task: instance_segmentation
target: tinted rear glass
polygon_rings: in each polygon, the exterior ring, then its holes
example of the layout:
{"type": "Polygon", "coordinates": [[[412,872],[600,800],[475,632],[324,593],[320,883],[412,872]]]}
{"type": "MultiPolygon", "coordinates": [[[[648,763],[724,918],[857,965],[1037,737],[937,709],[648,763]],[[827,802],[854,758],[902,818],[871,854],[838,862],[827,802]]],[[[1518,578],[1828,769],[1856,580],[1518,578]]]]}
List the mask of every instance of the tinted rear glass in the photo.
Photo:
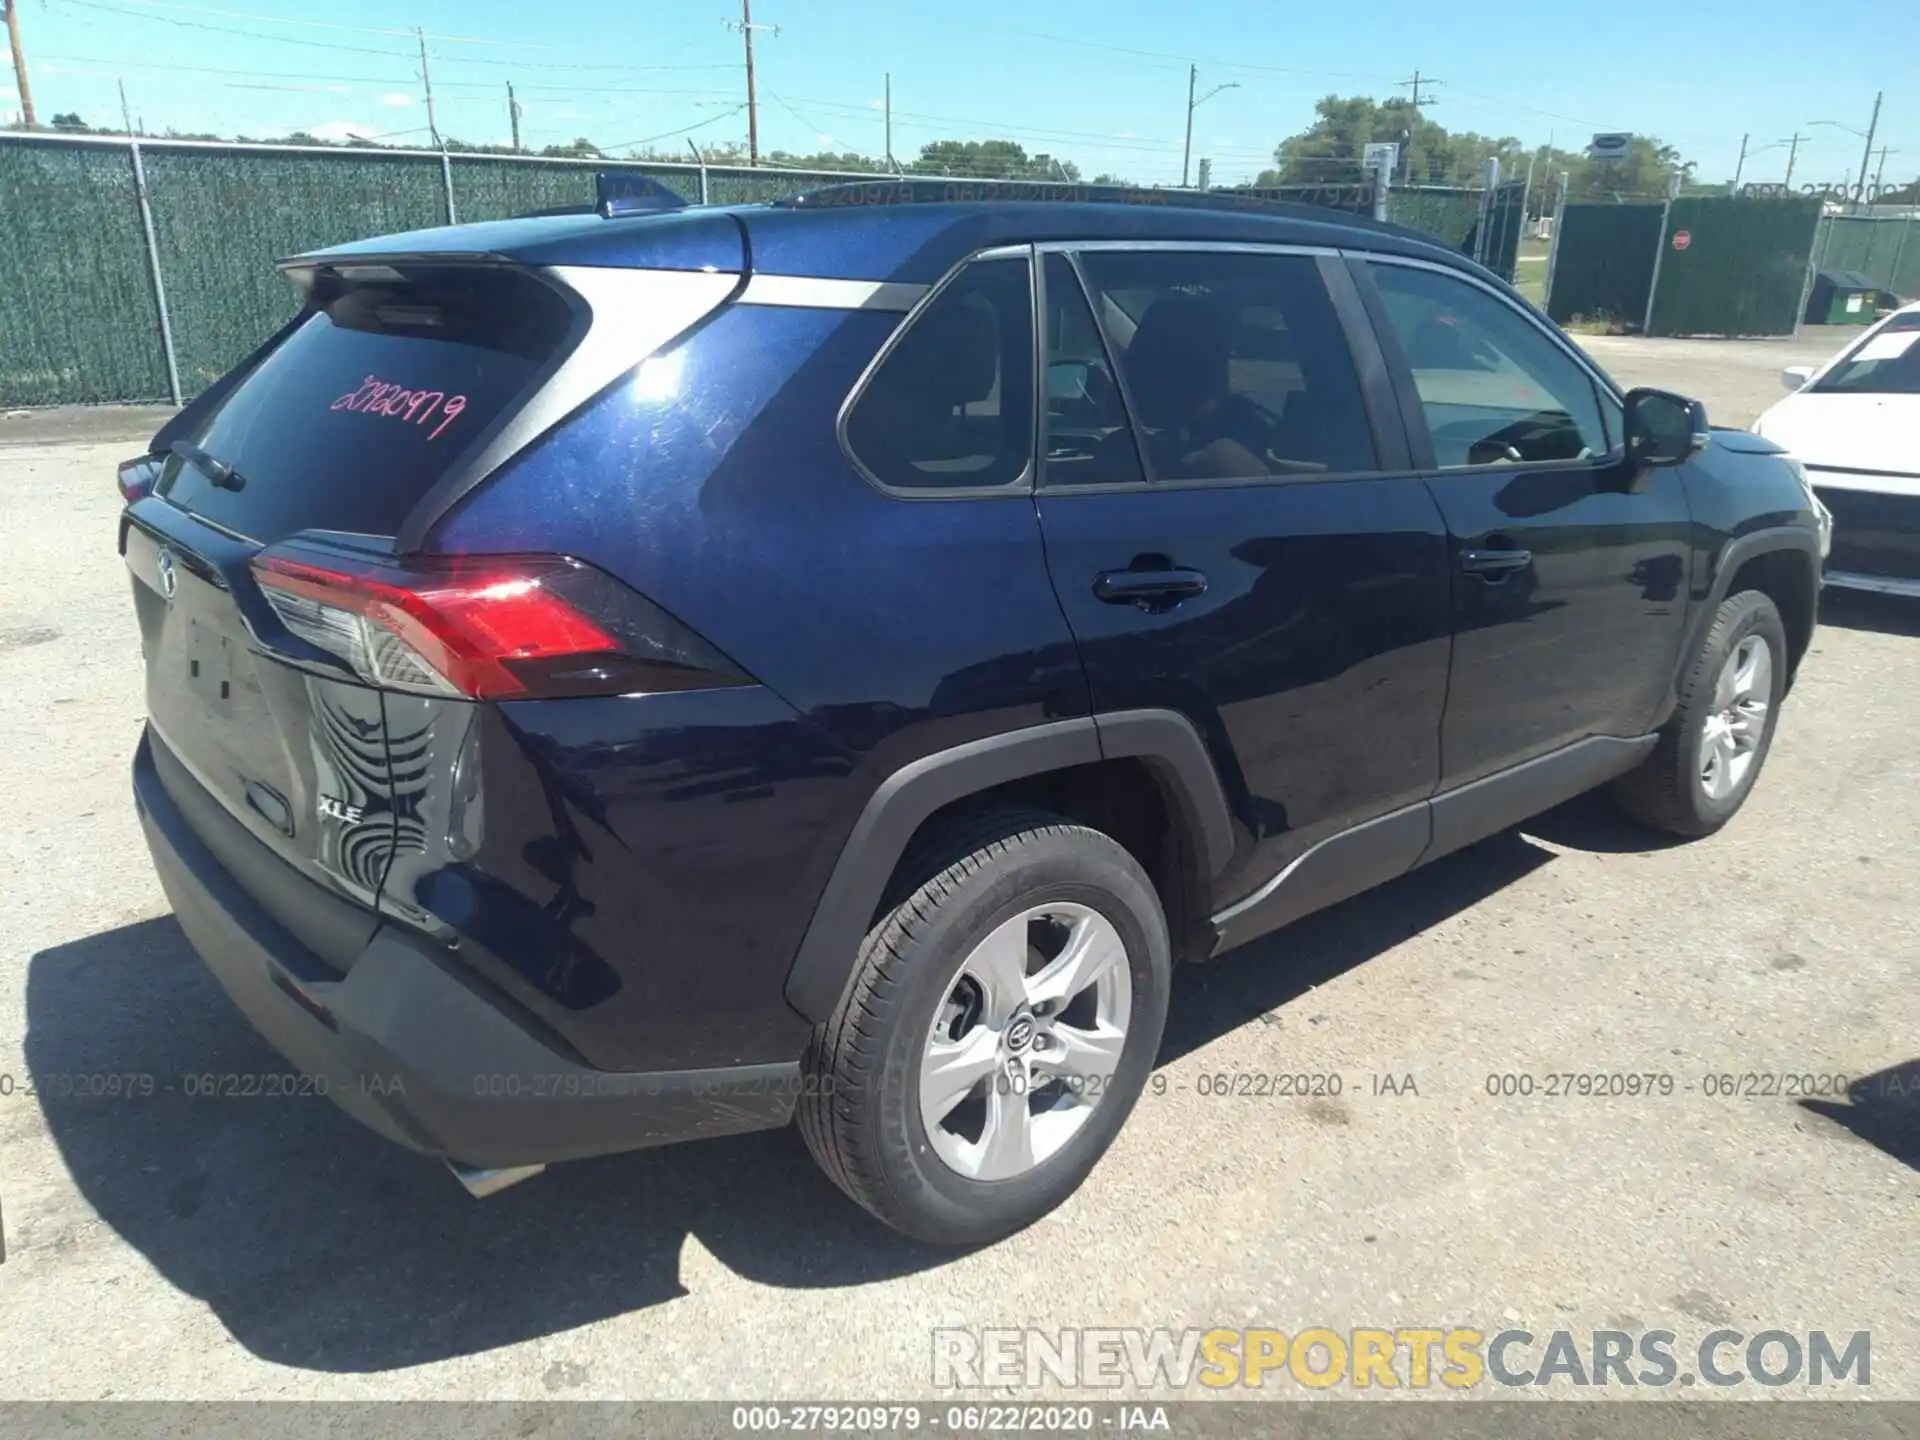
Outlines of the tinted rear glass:
{"type": "Polygon", "coordinates": [[[414,268],[394,279],[355,283],[315,310],[186,436],[245,481],[239,490],[221,487],[177,457],[169,462],[159,491],[179,506],[253,538],[268,542],[310,527],[383,535],[394,533],[408,512],[493,424],[525,401],[538,376],[566,342],[574,313],[560,293],[531,276],[504,268],[443,266],[414,268]]]}

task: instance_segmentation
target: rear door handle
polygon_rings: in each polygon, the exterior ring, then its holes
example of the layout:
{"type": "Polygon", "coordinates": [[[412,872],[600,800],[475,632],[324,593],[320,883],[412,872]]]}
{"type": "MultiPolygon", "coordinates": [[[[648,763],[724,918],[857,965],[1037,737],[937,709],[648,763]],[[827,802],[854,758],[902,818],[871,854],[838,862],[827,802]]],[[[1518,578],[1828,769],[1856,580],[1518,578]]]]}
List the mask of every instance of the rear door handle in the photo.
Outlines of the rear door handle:
{"type": "Polygon", "coordinates": [[[1460,553],[1460,565],[1464,571],[1485,576],[1491,579],[1503,578],[1507,573],[1528,567],[1533,559],[1531,551],[1523,549],[1466,548],[1460,553]]]}
{"type": "Polygon", "coordinates": [[[1109,604],[1131,604],[1149,612],[1173,607],[1183,600],[1203,593],[1208,586],[1204,573],[1185,568],[1173,567],[1150,569],[1128,569],[1103,572],[1094,577],[1093,591],[1097,599],[1109,604]]]}

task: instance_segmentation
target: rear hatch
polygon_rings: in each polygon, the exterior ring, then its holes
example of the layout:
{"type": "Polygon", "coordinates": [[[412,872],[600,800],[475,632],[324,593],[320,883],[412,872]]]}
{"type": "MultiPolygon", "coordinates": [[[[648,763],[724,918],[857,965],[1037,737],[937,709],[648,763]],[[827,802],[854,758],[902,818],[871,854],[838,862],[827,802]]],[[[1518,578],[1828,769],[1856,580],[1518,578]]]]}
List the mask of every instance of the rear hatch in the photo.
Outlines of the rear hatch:
{"type": "Polygon", "coordinates": [[[271,915],[321,959],[343,970],[373,931],[374,907],[422,766],[394,737],[383,675],[464,701],[440,676],[408,672],[408,658],[358,627],[356,606],[326,606],[298,582],[274,586],[272,563],[299,575],[365,574],[393,565],[393,535],[436,486],[460,474],[563,361],[586,328],[586,305],[550,277],[502,264],[399,261],[317,272],[306,312],[245,377],[161,432],[169,447],[152,494],[129,507],[122,542],[142,631],[155,770],[189,824],[271,915]],[[297,878],[320,882],[336,905],[297,878]]]}

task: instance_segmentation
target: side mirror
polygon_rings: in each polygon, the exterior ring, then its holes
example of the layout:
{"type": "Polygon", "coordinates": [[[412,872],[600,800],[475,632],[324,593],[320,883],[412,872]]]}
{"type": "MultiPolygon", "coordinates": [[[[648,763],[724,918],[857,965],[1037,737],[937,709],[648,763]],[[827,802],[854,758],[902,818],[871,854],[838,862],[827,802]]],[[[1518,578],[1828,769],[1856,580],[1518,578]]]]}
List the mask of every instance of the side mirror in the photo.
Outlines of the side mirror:
{"type": "Polygon", "coordinates": [[[1625,399],[1626,448],[1628,461],[1638,467],[1679,465],[1708,444],[1711,430],[1703,403],[1669,392],[1648,388],[1630,390],[1625,399]]]}
{"type": "Polygon", "coordinates": [[[1808,365],[1792,365],[1784,368],[1781,372],[1781,382],[1788,391],[1797,391],[1805,386],[1811,379],[1816,368],[1808,365]]]}
{"type": "Polygon", "coordinates": [[[1055,361],[1049,364],[1046,375],[1048,399],[1053,400],[1075,401],[1089,398],[1090,367],[1086,364],[1070,361],[1055,361]]]}

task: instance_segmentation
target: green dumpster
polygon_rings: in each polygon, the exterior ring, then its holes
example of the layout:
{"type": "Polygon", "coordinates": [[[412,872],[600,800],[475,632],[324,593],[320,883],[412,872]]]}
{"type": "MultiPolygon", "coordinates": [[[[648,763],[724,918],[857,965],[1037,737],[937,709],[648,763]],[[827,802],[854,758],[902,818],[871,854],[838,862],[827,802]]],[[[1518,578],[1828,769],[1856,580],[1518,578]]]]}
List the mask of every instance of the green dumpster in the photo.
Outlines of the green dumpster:
{"type": "Polygon", "coordinates": [[[1821,270],[1816,273],[1804,319],[1809,324],[1870,325],[1876,317],[1876,300],[1881,285],[1871,277],[1855,271],[1821,270]]]}

